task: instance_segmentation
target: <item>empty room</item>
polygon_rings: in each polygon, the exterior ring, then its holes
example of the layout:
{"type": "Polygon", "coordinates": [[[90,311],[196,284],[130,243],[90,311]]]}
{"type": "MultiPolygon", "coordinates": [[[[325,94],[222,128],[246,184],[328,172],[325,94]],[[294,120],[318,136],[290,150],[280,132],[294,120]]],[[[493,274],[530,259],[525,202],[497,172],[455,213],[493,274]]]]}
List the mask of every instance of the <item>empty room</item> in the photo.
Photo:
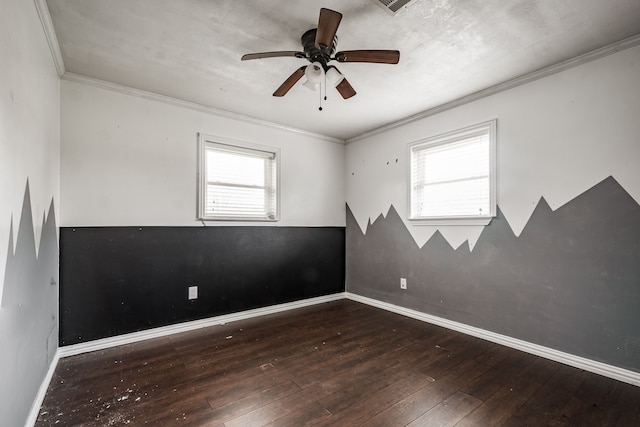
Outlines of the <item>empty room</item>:
{"type": "Polygon", "coordinates": [[[273,1],[151,0],[3,0],[0,22],[0,421],[1,426],[183,425],[188,426],[634,426],[640,424],[640,6],[638,0],[496,1],[432,0],[273,1]]]}

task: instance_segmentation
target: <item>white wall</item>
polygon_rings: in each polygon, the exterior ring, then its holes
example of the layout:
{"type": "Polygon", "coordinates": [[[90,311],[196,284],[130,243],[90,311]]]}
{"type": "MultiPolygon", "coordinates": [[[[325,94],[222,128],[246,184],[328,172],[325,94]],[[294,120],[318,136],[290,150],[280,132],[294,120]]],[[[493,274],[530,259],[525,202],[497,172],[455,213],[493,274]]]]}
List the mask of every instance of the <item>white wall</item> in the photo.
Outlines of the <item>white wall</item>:
{"type": "Polygon", "coordinates": [[[57,282],[57,237],[55,232],[47,235],[46,254],[38,254],[45,259],[36,260],[35,256],[41,245],[43,221],[53,203],[54,213],[59,212],[59,80],[37,12],[33,1],[7,0],[2,2],[0,17],[0,124],[0,295],[2,302],[0,315],[0,424],[10,426],[23,425],[57,346],[57,285],[49,282],[57,282]],[[30,190],[30,204],[27,198],[25,205],[31,207],[22,218],[23,200],[28,179],[30,190]],[[22,220],[28,229],[18,230],[22,220]],[[15,247],[23,250],[14,257],[15,247]],[[14,242],[10,248],[10,237],[14,242]]]}
{"type": "MultiPolygon", "coordinates": [[[[348,144],[346,150],[346,200],[362,230],[366,232],[367,222],[387,213],[391,204],[395,207],[418,245],[422,246],[438,228],[432,226],[413,226],[407,220],[407,143],[492,119],[498,118],[497,157],[498,188],[497,203],[517,236],[522,231],[540,198],[544,196],[552,209],[556,209],[611,174],[640,204],[640,46],[626,50],[447,111],[348,144]]],[[[457,226],[453,227],[439,227],[440,231],[455,249],[467,239],[472,249],[483,227],[457,226]]]]}
{"type": "Polygon", "coordinates": [[[3,2],[0,18],[0,117],[0,278],[3,278],[10,231],[9,225],[12,218],[14,236],[17,232],[26,183],[29,177],[32,201],[34,230],[37,243],[41,232],[43,215],[47,212],[53,198],[57,213],[59,210],[59,97],[59,81],[40,22],[32,1],[11,0],[3,2]]]}
{"type": "MultiPolygon", "coordinates": [[[[61,148],[62,226],[197,226],[202,224],[196,219],[197,132],[281,148],[281,221],[274,223],[248,223],[256,225],[297,226],[345,226],[344,181],[344,146],[320,138],[273,127],[233,119],[76,82],[62,80],[61,93],[61,148]]],[[[237,225],[241,223],[208,222],[207,225],[237,225]]]]}

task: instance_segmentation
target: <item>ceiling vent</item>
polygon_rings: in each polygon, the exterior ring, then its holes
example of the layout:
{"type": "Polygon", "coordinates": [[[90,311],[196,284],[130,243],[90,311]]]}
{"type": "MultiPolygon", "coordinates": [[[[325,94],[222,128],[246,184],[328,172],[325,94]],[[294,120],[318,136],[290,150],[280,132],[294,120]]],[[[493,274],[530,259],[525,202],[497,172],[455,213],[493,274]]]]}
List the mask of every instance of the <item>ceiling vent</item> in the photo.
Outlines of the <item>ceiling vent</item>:
{"type": "Polygon", "coordinates": [[[377,4],[391,14],[394,15],[401,11],[401,10],[405,8],[411,3],[416,0],[372,0],[377,4]]]}

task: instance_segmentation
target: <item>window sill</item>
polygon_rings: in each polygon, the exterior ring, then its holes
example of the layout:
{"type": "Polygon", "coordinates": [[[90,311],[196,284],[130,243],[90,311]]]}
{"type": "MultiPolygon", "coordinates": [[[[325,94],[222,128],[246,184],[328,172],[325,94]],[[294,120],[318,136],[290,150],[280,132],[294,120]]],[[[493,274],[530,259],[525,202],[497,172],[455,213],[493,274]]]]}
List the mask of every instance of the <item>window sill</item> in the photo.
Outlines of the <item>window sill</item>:
{"type": "Polygon", "coordinates": [[[489,224],[494,217],[478,217],[474,218],[462,217],[457,218],[453,217],[454,218],[409,218],[410,223],[417,226],[485,226],[489,224]]]}
{"type": "Polygon", "coordinates": [[[277,218],[262,218],[240,217],[214,217],[216,218],[208,217],[197,218],[198,221],[217,222],[277,222],[281,219],[277,218]]]}

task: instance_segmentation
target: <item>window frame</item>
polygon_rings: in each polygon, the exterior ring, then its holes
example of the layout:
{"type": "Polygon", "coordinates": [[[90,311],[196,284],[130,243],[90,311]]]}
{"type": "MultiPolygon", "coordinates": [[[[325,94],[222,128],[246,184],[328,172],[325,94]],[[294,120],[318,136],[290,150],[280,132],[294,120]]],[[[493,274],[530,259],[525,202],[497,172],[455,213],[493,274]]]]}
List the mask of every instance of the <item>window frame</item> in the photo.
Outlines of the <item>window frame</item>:
{"type": "Polygon", "coordinates": [[[281,199],[280,170],[280,148],[276,147],[258,144],[202,133],[198,133],[197,195],[197,210],[196,215],[198,221],[222,221],[245,222],[275,222],[280,221],[281,199]],[[206,154],[208,145],[213,145],[224,146],[224,149],[233,152],[240,153],[255,152],[268,153],[273,155],[276,169],[275,178],[275,213],[274,217],[258,216],[210,216],[206,215],[207,194],[207,175],[206,154]]]}
{"type": "Polygon", "coordinates": [[[408,167],[407,191],[408,211],[407,217],[410,223],[417,225],[487,225],[496,216],[497,208],[497,164],[496,160],[497,132],[497,119],[491,120],[409,143],[407,147],[408,167]],[[489,135],[489,202],[490,212],[486,215],[454,216],[413,217],[414,184],[413,179],[413,154],[416,149],[427,149],[461,142],[483,131],[487,131],[489,135]]]}

